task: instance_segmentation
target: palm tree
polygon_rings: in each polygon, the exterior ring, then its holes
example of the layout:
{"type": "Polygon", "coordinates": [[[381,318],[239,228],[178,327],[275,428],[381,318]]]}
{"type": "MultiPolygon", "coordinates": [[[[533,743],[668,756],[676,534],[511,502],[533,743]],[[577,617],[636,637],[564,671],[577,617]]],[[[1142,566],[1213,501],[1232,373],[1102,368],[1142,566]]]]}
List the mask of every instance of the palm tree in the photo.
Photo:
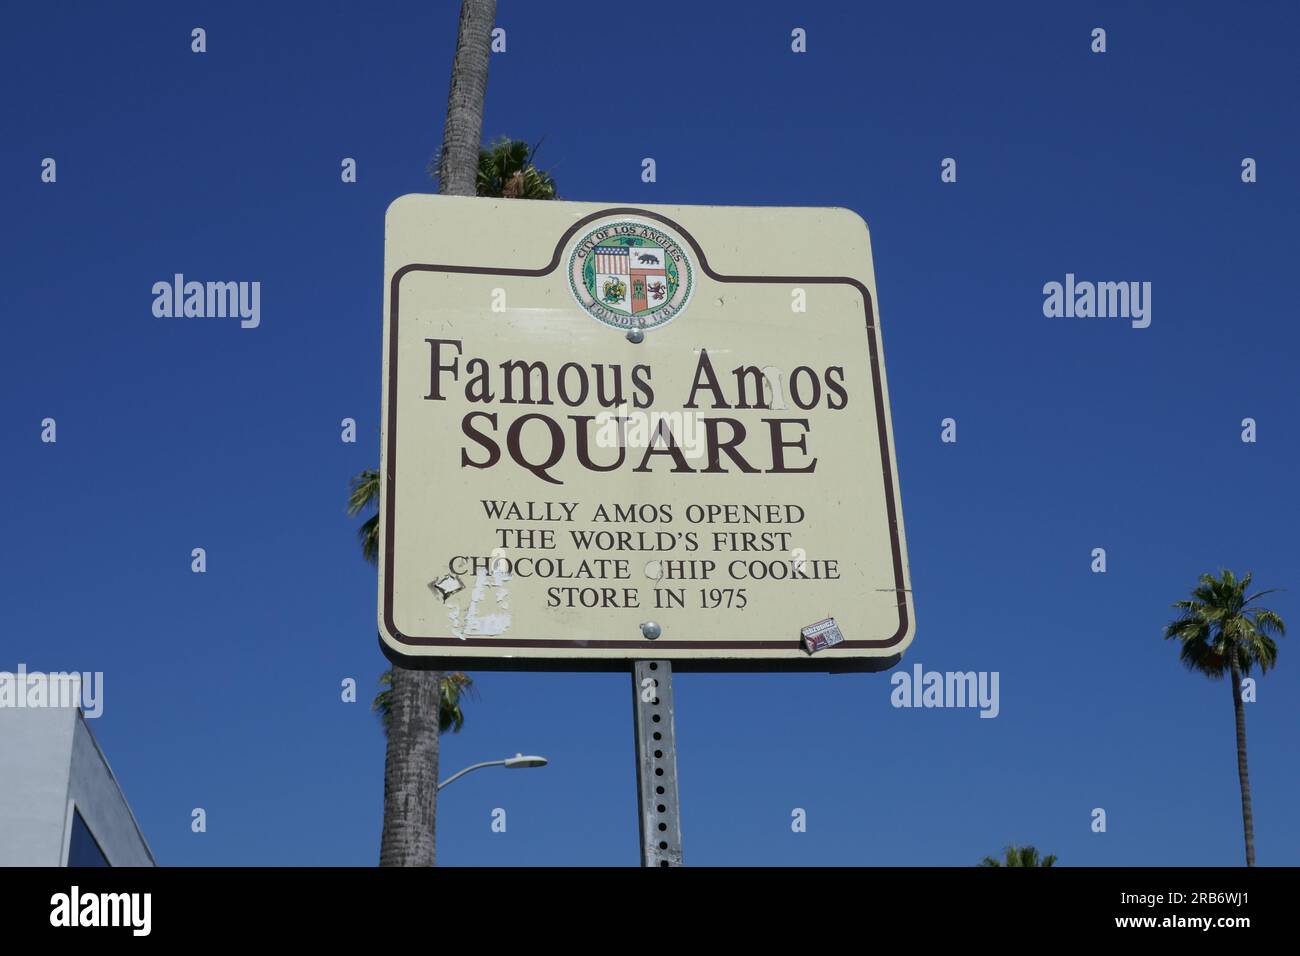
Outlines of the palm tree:
{"type": "MultiPolygon", "coordinates": [[[[381,688],[371,706],[378,713],[387,738],[384,829],[381,844],[381,865],[433,865],[435,846],[433,829],[429,829],[425,839],[423,807],[415,801],[422,800],[430,779],[436,795],[438,734],[448,729],[458,732],[465,722],[459,696],[472,687],[472,679],[462,673],[446,675],[437,672],[410,670],[396,666],[380,675],[381,688]],[[437,714],[436,730],[431,716],[437,714]],[[398,804],[395,813],[390,803],[398,804]]],[[[347,512],[353,517],[378,505],[380,489],[379,470],[363,470],[352,479],[347,512]]],[[[359,526],[358,536],[363,558],[373,564],[377,564],[379,525],[377,510],[359,526]]],[[[427,827],[432,828],[436,819],[436,809],[429,802],[427,827]]]]}
{"type": "MultiPolygon", "coordinates": [[[[380,855],[380,866],[433,866],[436,861],[436,807],[439,753],[438,716],[442,699],[440,674],[436,672],[393,666],[389,688],[383,824],[380,855]]],[[[438,170],[440,194],[475,196],[492,28],[495,20],[496,0],[462,0],[438,170]]]]}
{"type": "Polygon", "coordinates": [[[988,855],[980,862],[979,867],[1052,867],[1057,860],[1057,856],[1053,854],[1041,857],[1037,849],[1031,845],[1021,846],[1011,845],[1004,848],[1002,861],[988,855]]]}
{"type": "Polygon", "coordinates": [[[1237,759],[1247,866],[1255,866],[1252,802],[1248,774],[1244,708],[1241,696],[1242,675],[1248,675],[1255,664],[1262,674],[1275,665],[1278,651],[1272,635],[1285,636],[1285,624],[1278,614],[1254,603],[1277,588],[1248,594],[1253,575],[1249,573],[1239,580],[1230,570],[1224,570],[1219,577],[1203,573],[1190,599],[1177,602],[1171,606],[1182,612],[1180,617],[1166,626],[1163,637],[1180,641],[1180,659],[1190,670],[1197,671],[1214,680],[1230,674],[1235,719],[1237,759]]]}

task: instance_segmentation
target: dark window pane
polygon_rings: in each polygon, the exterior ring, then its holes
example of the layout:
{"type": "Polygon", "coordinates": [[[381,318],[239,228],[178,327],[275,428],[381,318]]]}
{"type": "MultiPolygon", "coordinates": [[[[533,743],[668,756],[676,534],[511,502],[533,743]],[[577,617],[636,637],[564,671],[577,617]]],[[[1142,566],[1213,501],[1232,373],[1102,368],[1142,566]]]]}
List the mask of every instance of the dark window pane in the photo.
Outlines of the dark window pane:
{"type": "Polygon", "coordinates": [[[110,866],[102,851],[78,810],[74,809],[74,816],[68,860],[68,867],[106,867],[110,866]]]}

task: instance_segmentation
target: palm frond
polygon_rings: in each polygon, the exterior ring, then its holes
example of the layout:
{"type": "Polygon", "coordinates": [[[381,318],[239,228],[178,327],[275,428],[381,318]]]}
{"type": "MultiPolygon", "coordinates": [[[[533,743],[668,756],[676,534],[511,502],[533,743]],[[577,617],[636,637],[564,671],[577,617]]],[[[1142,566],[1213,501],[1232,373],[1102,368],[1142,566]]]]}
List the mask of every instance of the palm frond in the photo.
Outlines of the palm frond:
{"type": "Polygon", "coordinates": [[[355,516],[372,505],[377,505],[380,497],[380,486],[379,471],[375,469],[369,469],[361,472],[352,478],[349,485],[350,489],[347,510],[348,516],[355,516]]]}
{"type": "Polygon", "coordinates": [[[379,515],[371,515],[358,529],[357,533],[362,552],[363,558],[370,563],[377,565],[379,545],[379,515]]]}
{"type": "Polygon", "coordinates": [[[1003,848],[1003,856],[1001,860],[991,856],[985,856],[977,866],[984,867],[1029,868],[1052,867],[1058,859],[1054,853],[1041,857],[1037,848],[1031,845],[1019,846],[1012,844],[1003,848]]]}
{"type": "Polygon", "coordinates": [[[479,164],[476,179],[476,195],[489,197],[546,200],[556,199],[556,187],[552,176],[536,167],[534,159],[541,142],[531,148],[526,142],[502,136],[480,151],[479,164]]]}
{"type": "Polygon", "coordinates": [[[1250,615],[1256,629],[1261,633],[1271,635],[1285,636],[1286,632],[1284,620],[1275,612],[1265,608],[1256,608],[1250,615]]]}
{"type": "MultiPolygon", "coordinates": [[[[443,673],[439,686],[439,733],[460,732],[465,722],[465,715],[461,703],[462,697],[477,698],[477,692],[469,675],[462,672],[443,673]]],[[[391,669],[383,672],[378,681],[381,688],[372,701],[372,711],[377,714],[386,733],[391,725],[392,707],[392,687],[393,673],[391,669]]]]}

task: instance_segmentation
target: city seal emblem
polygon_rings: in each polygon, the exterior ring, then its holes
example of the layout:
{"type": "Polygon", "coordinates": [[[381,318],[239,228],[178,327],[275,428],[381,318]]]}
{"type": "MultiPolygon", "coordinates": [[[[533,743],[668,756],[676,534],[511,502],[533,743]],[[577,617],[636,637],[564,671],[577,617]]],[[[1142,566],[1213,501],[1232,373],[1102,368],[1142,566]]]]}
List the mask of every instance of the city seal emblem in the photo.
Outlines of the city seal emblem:
{"type": "Polygon", "coordinates": [[[649,330],[663,326],[683,312],[689,302],[694,284],[694,268],[684,244],[666,231],[651,223],[634,219],[618,219],[606,222],[582,232],[572,246],[568,258],[568,275],[571,292],[582,309],[603,324],[622,331],[649,330]]]}

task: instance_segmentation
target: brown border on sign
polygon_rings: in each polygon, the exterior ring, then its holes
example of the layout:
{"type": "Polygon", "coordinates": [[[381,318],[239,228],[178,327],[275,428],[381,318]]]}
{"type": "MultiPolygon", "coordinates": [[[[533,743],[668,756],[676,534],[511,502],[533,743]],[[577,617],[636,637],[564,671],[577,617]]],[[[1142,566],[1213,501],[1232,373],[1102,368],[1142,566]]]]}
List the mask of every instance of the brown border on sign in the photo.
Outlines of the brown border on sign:
{"type": "MultiPolygon", "coordinates": [[[[865,285],[855,278],[830,276],[748,276],[720,274],[711,268],[700,244],[685,228],[667,217],[641,208],[618,206],[597,211],[572,224],[558,240],[550,264],[537,269],[427,264],[408,264],[395,271],[390,283],[387,442],[385,469],[387,511],[383,518],[385,525],[383,620],[388,632],[398,642],[414,646],[478,646],[500,648],[594,648],[643,649],[645,659],[656,657],[660,648],[723,650],[764,649],[792,649],[800,644],[799,639],[715,642],[691,641],[567,640],[545,639],[507,643],[498,638],[419,637],[401,634],[393,620],[396,463],[399,294],[401,279],[411,272],[430,272],[537,277],[549,275],[559,266],[565,245],[578,230],[594,220],[617,215],[636,215],[659,221],[676,231],[693,248],[703,274],[720,283],[849,284],[863,296],[869,352],[872,363],[877,432],[889,519],[891,551],[896,593],[902,598],[905,590],[899,532],[900,517],[894,490],[873,299],[865,285]]],[[[874,658],[841,658],[832,653],[800,659],[672,659],[677,670],[882,670],[893,666],[901,656],[874,658]]],[[[499,669],[625,670],[629,659],[506,658],[440,658],[396,654],[403,666],[431,668],[446,665],[484,670],[499,669]]],[[[899,601],[899,625],[894,635],[884,640],[845,640],[838,648],[889,648],[901,642],[910,625],[906,599],[899,601]]],[[[380,644],[387,656],[395,654],[380,637],[380,644]]]]}

